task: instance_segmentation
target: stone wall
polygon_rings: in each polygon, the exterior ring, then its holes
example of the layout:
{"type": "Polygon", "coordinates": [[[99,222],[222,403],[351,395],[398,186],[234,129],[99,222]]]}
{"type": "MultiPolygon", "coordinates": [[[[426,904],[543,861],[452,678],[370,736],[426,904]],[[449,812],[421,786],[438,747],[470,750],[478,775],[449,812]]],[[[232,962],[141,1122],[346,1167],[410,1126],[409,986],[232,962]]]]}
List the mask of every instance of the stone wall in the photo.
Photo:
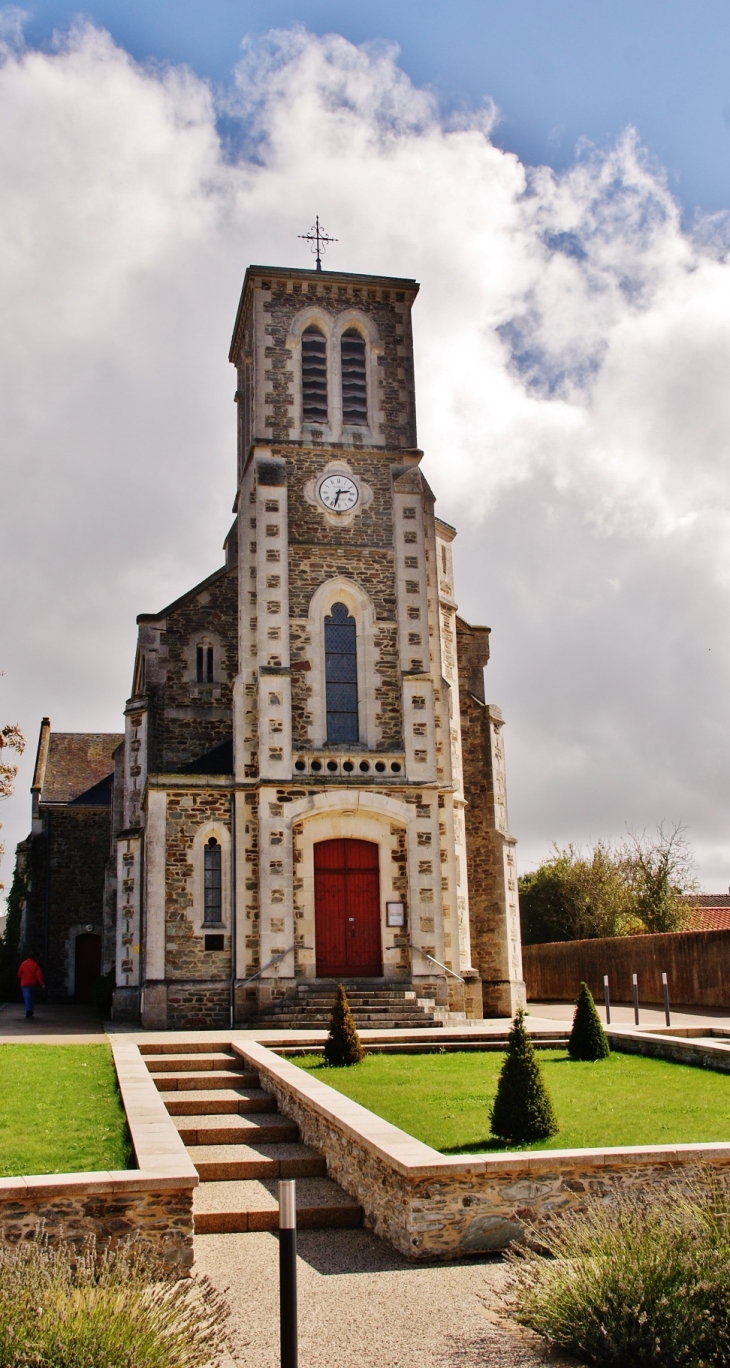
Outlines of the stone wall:
{"type": "Polygon", "coordinates": [[[647,1186],[681,1186],[689,1181],[702,1181],[704,1166],[730,1164],[730,1143],[480,1155],[455,1157],[443,1156],[259,1045],[233,1039],[233,1049],[259,1071],[262,1086],[276,1096],[280,1111],[298,1124],[303,1141],[326,1156],[328,1174],[363,1205],[366,1226],[414,1260],[454,1259],[466,1254],[496,1251],[523,1237],[526,1224],[546,1230],[569,1210],[580,1210],[589,1195],[604,1197],[614,1189],[646,1191],[647,1186]]]}
{"type": "Polygon", "coordinates": [[[528,998],[533,1001],[570,1001],[574,999],[582,981],[586,982],[597,1000],[603,1001],[603,976],[608,974],[611,999],[617,1002],[632,1002],[632,974],[637,973],[640,1001],[647,1004],[663,1004],[661,974],[667,972],[671,1004],[678,1006],[696,1006],[728,1009],[730,1005],[730,930],[716,930],[622,937],[523,946],[523,962],[528,998]]]}
{"type": "MultiPolygon", "coordinates": [[[[200,827],[214,821],[230,833],[231,793],[227,790],[201,789],[188,792],[171,789],[167,796],[167,828],[165,874],[165,975],[171,984],[181,980],[228,981],[231,970],[230,918],[221,930],[224,935],[224,951],[206,951],[204,947],[203,908],[194,906],[194,867],[192,862],[193,844],[200,827]]],[[[176,1014],[176,1022],[190,1026],[197,1025],[201,1012],[195,1011],[196,1022],[176,1014]]],[[[228,872],[224,866],[224,880],[228,872]]]]}
{"type": "Polygon", "coordinates": [[[12,1244],[29,1237],[41,1225],[51,1245],[66,1242],[80,1243],[93,1234],[103,1249],[133,1237],[138,1246],[156,1256],[174,1275],[185,1276],[193,1264],[193,1192],[199,1178],[135,1043],[120,1038],[112,1046],[118,1081],[138,1168],[132,1170],[75,1174],[55,1174],[0,1178],[0,1242],[12,1244]]]}
{"type": "Polygon", "coordinates": [[[111,810],[58,805],[53,811],[41,808],[45,831],[30,838],[31,881],[27,904],[25,948],[34,948],[41,959],[49,995],[53,1000],[73,996],[75,933],[89,925],[100,936],[102,931],[105,873],[109,857],[111,810]],[[50,840],[50,868],[47,860],[50,840]]]}
{"type": "Polygon", "coordinates": [[[238,579],[236,566],[232,566],[215,574],[159,616],[141,615],[140,648],[146,651],[146,691],[148,695],[149,719],[147,772],[178,772],[188,764],[232,737],[232,686],[238,670],[238,579]],[[214,651],[214,682],[197,681],[196,648],[200,642],[211,643],[214,651]]]}

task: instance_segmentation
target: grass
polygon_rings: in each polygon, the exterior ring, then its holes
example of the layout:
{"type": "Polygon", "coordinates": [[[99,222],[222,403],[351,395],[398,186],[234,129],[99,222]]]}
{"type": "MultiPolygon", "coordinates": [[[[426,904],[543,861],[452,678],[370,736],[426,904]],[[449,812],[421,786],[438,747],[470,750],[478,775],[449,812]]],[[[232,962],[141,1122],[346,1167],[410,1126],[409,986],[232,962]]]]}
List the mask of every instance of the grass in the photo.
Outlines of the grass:
{"type": "Polygon", "coordinates": [[[0,1176],[127,1169],[132,1149],[110,1050],[107,1044],[77,1045],[0,1044],[0,1176]]]}
{"type": "Polygon", "coordinates": [[[541,1150],[614,1146],[722,1141],[730,1139],[730,1076],[675,1063],[616,1053],[597,1063],[573,1062],[563,1050],[539,1051],[539,1055],[558,1116],[560,1132],[547,1141],[516,1147],[490,1138],[489,1112],[503,1058],[502,1053],[453,1053],[418,1055],[370,1055],[356,1067],[338,1069],[325,1067],[320,1057],[310,1056],[293,1061],[324,1082],[444,1154],[520,1148],[541,1150]]]}

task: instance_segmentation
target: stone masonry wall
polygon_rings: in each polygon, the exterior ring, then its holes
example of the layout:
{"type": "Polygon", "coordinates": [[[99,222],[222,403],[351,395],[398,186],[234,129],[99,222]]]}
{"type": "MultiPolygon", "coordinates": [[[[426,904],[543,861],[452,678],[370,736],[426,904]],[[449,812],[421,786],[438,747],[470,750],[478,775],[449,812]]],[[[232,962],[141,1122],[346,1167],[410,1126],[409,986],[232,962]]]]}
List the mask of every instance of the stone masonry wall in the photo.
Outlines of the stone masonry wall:
{"type": "Polygon", "coordinates": [[[379,397],[383,418],[382,435],[387,445],[393,447],[414,447],[416,442],[415,419],[415,393],[409,311],[403,291],[333,282],[323,273],[308,282],[294,279],[293,288],[287,289],[287,278],[272,276],[272,295],[265,303],[267,346],[266,395],[270,406],[269,431],[259,435],[274,442],[288,442],[292,425],[292,384],[291,355],[287,343],[293,320],[299,312],[313,302],[334,317],[344,309],[354,307],[372,319],[377,329],[381,349],[378,359],[378,371],[382,384],[379,397]]]}
{"type": "Polygon", "coordinates": [[[237,570],[235,565],[202,587],[199,593],[187,597],[167,614],[160,636],[156,666],[148,670],[149,713],[148,772],[179,772],[180,768],[232,737],[232,686],[238,670],[238,583],[237,570]],[[196,645],[206,637],[213,643],[215,654],[215,681],[211,684],[196,680],[196,645]]]}
{"type": "Polygon", "coordinates": [[[123,1194],[112,1182],[105,1184],[95,1180],[70,1185],[64,1176],[51,1175],[46,1179],[0,1180],[0,1242],[11,1246],[27,1240],[42,1226],[51,1246],[66,1243],[81,1246],[90,1235],[95,1236],[100,1248],[113,1248],[130,1237],[140,1247],[159,1259],[171,1271],[183,1276],[193,1265],[192,1212],[192,1189],[160,1188],[123,1194]]]}
{"type": "MultiPolygon", "coordinates": [[[[209,982],[226,981],[230,978],[230,927],[226,928],[223,952],[204,951],[204,937],[200,930],[202,907],[194,920],[192,847],[196,834],[201,825],[214,820],[230,831],[231,796],[229,791],[204,789],[190,792],[173,790],[168,793],[167,806],[166,891],[166,977],[171,984],[177,980],[209,982]]],[[[180,1024],[191,1026],[193,1022],[177,1013],[180,1024]]],[[[212,989],[213,998],[217,998],[217,990],[212,989]]]]}
{"type": "Polygon", "coordinates": [[[380,1121],[370,1134],[371,1114],[322,1085],[299,1084],[292,1066],[259,1047],[233,1044],[233,1049],[259,1070],[262,1086],[276,1097],[280,1111],[298,1124],[303,1141],[325,1155],[328,1174],[363,1205],[366,1226],[413,1260],[455,1259],[465,1254],[494,1252],[523,1237],[526,1224],[546,1231],[569,1211],[581,1211],[588,1196],[605,1197],[613,1191],[644,1191],[652,1186],[681,1188],[691,1182],[701,1182],[710,1165],[726,1167],[730,1161],[730,1144],[652,1147],[598,1151],[533,1152],[449,1158],[380,1121]]]}
{"type": "Polygon", "coordinates": [[[89,924],[101,935],[103,913],[105,871],[109,855],[111,810],[60,806],[51,811],[42,809],[47,831],[31,838],[31,859],[32,879],[29,891],[26,948],[35,948],[41,959],[50,998],[65,998],[68,994],[69,955],[73,961],[74,947],[69,944],[69,930],[80,923],[89,924]],[[50,871],[47,870],[47,834],[50,815],[50,871]],[[46,954],[45,931],[47,892],[48,896],[48,945],[46,954]]]}

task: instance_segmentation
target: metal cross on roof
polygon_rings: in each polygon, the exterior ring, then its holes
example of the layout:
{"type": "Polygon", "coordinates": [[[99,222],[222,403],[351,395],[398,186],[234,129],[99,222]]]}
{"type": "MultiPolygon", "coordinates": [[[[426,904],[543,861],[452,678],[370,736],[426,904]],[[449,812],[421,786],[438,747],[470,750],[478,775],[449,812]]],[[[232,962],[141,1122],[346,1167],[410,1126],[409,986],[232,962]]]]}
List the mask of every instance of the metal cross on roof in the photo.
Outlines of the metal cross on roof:
{"type": "Polygon", "coordinates": [[[299,239],[308,241],[311,245],[311,250],[316,256],[316,270],[322,271],[321,256],[326,249],[326,244],[339,240],[326,234],[319,224],[319,219],[317,215],[315,224],[306,235],[298,235],[299,239]]]}

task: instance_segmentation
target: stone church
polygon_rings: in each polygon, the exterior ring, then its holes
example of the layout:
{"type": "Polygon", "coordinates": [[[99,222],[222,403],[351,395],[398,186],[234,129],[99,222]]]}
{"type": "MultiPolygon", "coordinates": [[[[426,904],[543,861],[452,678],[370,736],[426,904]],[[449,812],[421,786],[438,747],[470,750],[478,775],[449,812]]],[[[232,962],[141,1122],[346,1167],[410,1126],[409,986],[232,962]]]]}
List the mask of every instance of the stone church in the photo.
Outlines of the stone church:
{"type": "Polygon", "coordinates": [[[457,614],[452,563],[453,527],[437,518],[417,443],[411,312],[419,286],[409,279],[254,266],[246,272],[229,355],[236,372],[238,454],[235,520],[225,541],[225,565],[161,611],[141,614],[132,692],[126,706],[124,741],[115,748],[110,830],[113,851],[104,892],[104,964],[115,969],[114,1015],[155,1029],[295,1020],[296,1007],[341,981],[389,1000],[431,1000],[438,1015],[510,1016],[523,999],[514,839],[508,829],[501,711],[485,702],[484,671],[489,652],[489,628],[470,626],[457,614]]]}

